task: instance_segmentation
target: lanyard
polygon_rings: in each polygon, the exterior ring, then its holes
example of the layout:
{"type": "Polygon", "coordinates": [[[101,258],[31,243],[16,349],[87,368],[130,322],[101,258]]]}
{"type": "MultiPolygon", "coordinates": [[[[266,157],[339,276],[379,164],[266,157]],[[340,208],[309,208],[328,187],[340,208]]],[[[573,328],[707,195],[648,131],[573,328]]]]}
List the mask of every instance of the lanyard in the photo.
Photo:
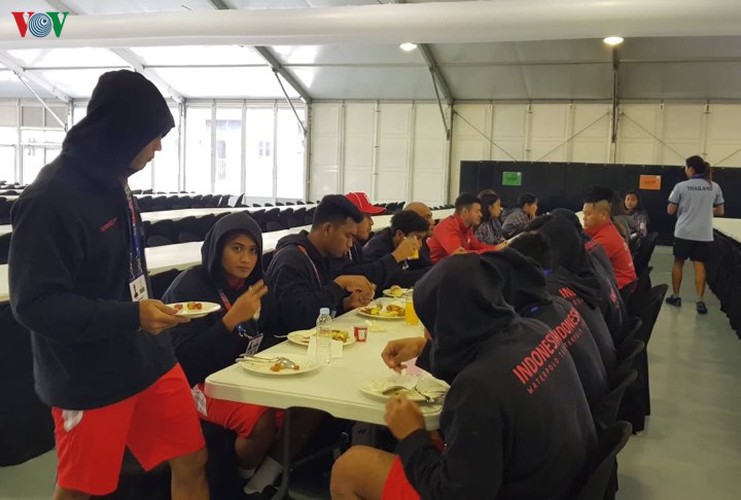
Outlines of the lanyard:
{"type": "MultiPolygon", "coordinates": [[[[223,290],[218,289],[219,296],[227,312],[231,309],[232,305],[223,290]]],[[[246,337],[252,339],[251,335],[250,337],[243,325],[241,323],[234,327],[240,337],[246,337]]]]}
{"type": "Polygon", "coordinates": [[[322,282],[317,268],[315,264],[308,254],[308,253],[305,247],[301,245],[297,245],[300,251],[305,255],[312,267],[315,273],[318,283],[320,287],[322,286],[322,282]]]}
{"type": "Polygon", "coordinates": [[[127,211],[129,216],[128,223],[131,241],[129,251],[129,268],[130,278],[133,279],[144,274],[144,247],[142,243],[142,239],[141,226],[137,219],[137,213],[135,208],[133,195],[127,183],[124,182],[123,186],[125,195],[127,200],[127,211]]]}

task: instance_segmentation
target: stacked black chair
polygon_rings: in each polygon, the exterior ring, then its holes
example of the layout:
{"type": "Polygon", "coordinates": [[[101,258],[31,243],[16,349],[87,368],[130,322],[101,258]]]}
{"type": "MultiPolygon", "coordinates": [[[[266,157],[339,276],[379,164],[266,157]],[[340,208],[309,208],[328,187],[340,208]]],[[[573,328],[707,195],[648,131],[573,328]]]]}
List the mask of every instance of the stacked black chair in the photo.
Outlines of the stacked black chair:
{"type": "Polygon", "coordinates": [[[171,269],[166,271],[151,275],[150,277],[150,281],[152,288],[152,298],[161,299],[167,289],[173,281],[181,272],[177,269],[171,269]]]}

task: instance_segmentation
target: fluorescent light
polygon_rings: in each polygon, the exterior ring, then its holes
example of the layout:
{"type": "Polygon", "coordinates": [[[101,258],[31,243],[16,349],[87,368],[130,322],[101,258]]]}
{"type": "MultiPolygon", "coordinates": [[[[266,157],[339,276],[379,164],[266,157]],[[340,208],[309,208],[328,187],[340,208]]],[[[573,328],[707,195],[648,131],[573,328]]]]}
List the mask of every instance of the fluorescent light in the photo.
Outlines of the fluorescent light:
{"type": "Polygon", "coordinates": [[[622,37],[618,36],[610,36],[603,39],[604,43],[610,46],[616,46],[622,44],[624,40],[622,37]]]}
{"type": "Polygon", "coordinates": [[[400,44],[400,48],[405,51],[408,52],[417,49],[417,44],[407,42],[405,43],[400,44]]]}

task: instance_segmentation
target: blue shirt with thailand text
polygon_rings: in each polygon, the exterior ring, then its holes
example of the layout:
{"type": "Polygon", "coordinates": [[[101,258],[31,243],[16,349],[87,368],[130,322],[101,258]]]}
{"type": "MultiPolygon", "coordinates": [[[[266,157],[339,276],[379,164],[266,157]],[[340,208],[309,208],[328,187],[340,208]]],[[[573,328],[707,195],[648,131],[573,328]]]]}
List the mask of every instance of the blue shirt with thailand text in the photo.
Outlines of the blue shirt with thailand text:
{"type": "Polygon", "coordinates": [[[675,227],[674,236],[682,239],[696,241],[713,241],[713,208],[724,204],[723,194],[719,185],[714,182],[709,182],[700,176],[697,176],[677,184],[672,191],[669,197],[669,202],[678,205],[677,214],[677,222],[675,227]]]}

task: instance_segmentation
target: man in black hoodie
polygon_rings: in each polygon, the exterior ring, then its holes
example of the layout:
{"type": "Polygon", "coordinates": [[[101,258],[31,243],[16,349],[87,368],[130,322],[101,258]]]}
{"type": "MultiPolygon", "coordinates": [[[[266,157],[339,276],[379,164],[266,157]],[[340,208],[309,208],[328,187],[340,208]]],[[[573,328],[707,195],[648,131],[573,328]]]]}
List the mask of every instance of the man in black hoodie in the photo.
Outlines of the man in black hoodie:
{"type": "MultiPolygon", "coordinates": [[[[549,293],[566,300],[579,312],[590,331],[597,347],[609,379],[616,367],[616,348],[605,320],[599,308],[600,297],[599,290],[584,277],[580,278],[563,266],[566,258],[584,259],[585,250],[576,237],[569,237],[570,228],[563,228],[557,223],[561,237],[553,244],[560,265],[554,265],[551,248],[545,236],[539,233],[524,233],[510,243],[509,247],[534,260],[539,263],[546,278],[546,287],[549,293]]],[[[573,265],[567,264],[570,268],[574,269],[573,265]]]]}
{"type": "Polygon", "coordinates": [[[205,379],[208,375],[233,364],[235,358],[246,351],[253,354],[273,343],[261,327],[269,312],[269,307],[262,307],[268,291],[263,282],[262,256],[263,242],[260,227],[246,212],[237,212],[222,218],[208,232],[201,249],[202,264],[181,273],[173,282],[163,296],[163,300],[168,303],[198,300],[222,304],[221,311],[176,327],[170,333],[177,357],[193,389],[196,405],[202,419],[233,431],[237,434],[235,448],[240,466],[247,475],[261,463],[273,441],[276,427],[275,413],[271,409],[261,406],[214,399],[203,393],[205,379]]]}
{"type": "Polygon", "coordinates": [[[356,207],[363,217],[362,221],[358,225],[353,244],[347,254],[332,260],[333,275],[351,274],[364,276],[375,285],[379,292],[387,285],[395,284],[390,282],[392,278],[402,271],[403,262],[419,251],[420,241],[416,239],[405,239],[390,252],[373,259],[367,258],[364,253],[364,246],[371,238],[373,223],[372,215],[381,214],[385,209],[371,204],[364,192],[348,193],[345,197],[356,207]]]}
{"type": "MultiPolygon", "coordinates": [[[[427,235],[428,227],[428,222],[416,213],[411,211],[401,211],[392,216],[390,226],[376,233],[363,247],[363,258],[366,263],[378,261],[393,253],[406,239],[411,238],[417,240],[420,244],[427,235]]],[[[409,265],[420,257],[419,250],[415,258],[411,258],[402,262],[401,267],[391,274],[382,285],[387,288],[393,285],[404,287],[412,287],[417,280],[428,270],[429,266],[412,270],[409,265]]]]}
{"type": "Polygon", "coordinates": [[[367,305],[373,298],[376,287],[362,275],[332,275],[332,259],[342,258],[352,247],[358,224],[363,220],[363,216],[349,200],[341,195],[327,195],[322,199],[315,212],[311,231],[287,236],[278,241],[275,254],[267,270],[267,282],[275,299],[276,309],[270,325],[275,336],[284,336],[290,332],[313,327],[321,308],[326,307],[337,314],[367,305]]]}
{"type": "Polygon", "coordinates": [[[580,378],[589,405],[592,410],[603,401],[608,392],[608,382],[606,370],[593,336],[579,313],[569,302],[557,296],[550,295],[546,289],[546,281],[542,269],[534,262],[513,249],[508,248],[495,252],[489,252],[481,255],[482,260],[495,267],[504,278],[503,294],[506,302],[514,308],[521,316],[536,319],[544,323],[549,329],[558,331],[573,360],[580,378]]]}
{"type": "MultiPolygon", "coordinates": [[[[451,256],[437,264],[415,287],[414,302],[420,318],[432,337],[421,354],[433,375],[451,384],[440,415],[440,429],[447,443],[442,451],[434,445],[418,405],[403,398],[393,398],[387,403],[386,423],[399,441],[396,455],[366,447],[353,447],[334,464],[331,487],[333,498],[413,498],[457,500],[462,499],[570,499],[578,482],[583,479],[588,457],[596,445],[594,426],[575,366],[559,334],[535,320],[522,318],[503,301],[502,290],[504,280],[498,270],[474,254],[451,256]]],[[[393,369],[419,354],[424,341],[420,338],[392,341],[383,352],[384,361],[393,369]]]]}
{"type": "Polygon", "coordinates": [[[146,470],[168,460],[172,469],[172,499],[209,498],[204,469],[206,456],[200,425],[187,382],[166,336],[159,336],[166,329],[186,321],[160,301],[148,299],[143,224],[125,178],[144,168],[161,146],[161,139],[175,125],[167,105],[156,87],[139,74],[124,70],[102,74],[89,102],[86,117],[68,132],[58,158],[45,166],[15,204],[12,215],[14,231],[9,261],[11,303],[16,319],[32,332],[36,389],[42,401],[53,407],[59,461],[55,499],[83,498],[87,495],[106,495],[116,489],[125,446],[130,449],[146,470]]]}

